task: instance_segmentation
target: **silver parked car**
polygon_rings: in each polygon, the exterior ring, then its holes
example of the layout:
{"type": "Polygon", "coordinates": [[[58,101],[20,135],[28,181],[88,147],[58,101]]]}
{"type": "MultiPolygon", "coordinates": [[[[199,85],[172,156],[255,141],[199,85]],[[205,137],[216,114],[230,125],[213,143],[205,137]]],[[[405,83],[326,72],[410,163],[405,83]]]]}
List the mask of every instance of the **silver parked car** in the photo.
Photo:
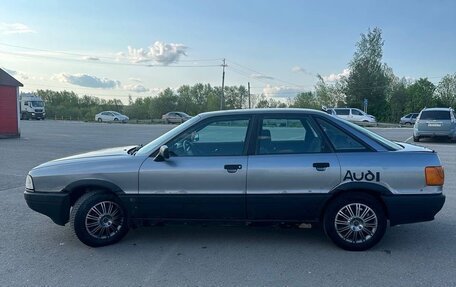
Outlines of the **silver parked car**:
{"type": "Polygon", "coordinates": [[[420,113],[414,125],[413,139],[416,143],[422,138],[431,138],[442,137],[447,138],[451,140],[456,140],[456,120],[453,108],[424,108],[420,113]]]}
{"type": "Polygon", "coordinates": [[[183,112],[168,112],[162,116],[162,119],[165,124],[172,123],[182,123],[188,120],[192,117],[187,114],[183,112]]]}
{"type": "Polygon", "coordinates": [[[420,113],[410,113],[400,118],[400,124],[403,125],[414,125],[416,121],[416,119],[419,114],[420,113]]]}
{"type": "Polygon", "coordinates": [[[102,122],[120,122],[124,123],[128,122],[129,118],[128,116],[124,115],[114,111],[104,111],[95,115],[95,121],[102,122]]]}
{"type": "Polygon", "coordinates": [[[355,108],[330,108],[325,110],[329,114],[334,115],[343,119],[353,122],[357,122],[372,123],[376,124],[377,122],[375,117],[364,112],[359,109],[355,108]]]}
{"type": "Polygon", "coordinates": [[[295,224],[320,222],[329,238],[340,247],[349,250],[366,250],[382,240],[388,221],[391,226],[408,223],[433,220],[444,204],[445,198],[443,194],[444,172],[437,154],[432,150],[404,143],[395,143],[356,125],[319,111],[299,109],[258,109],[215,112],[200,114],[144,146],[120,147],[82,154],[47,162],[32,169],[26,177],[25,199],[30,208],[48,216],[57,224],[64,225],[69,222],[77,237],[84,243],[91,246],[102,246],[117,242],[126,234],[131,223],[136,221],[153,223],[207,221],[242,223],[288,223],[295,224]]]}

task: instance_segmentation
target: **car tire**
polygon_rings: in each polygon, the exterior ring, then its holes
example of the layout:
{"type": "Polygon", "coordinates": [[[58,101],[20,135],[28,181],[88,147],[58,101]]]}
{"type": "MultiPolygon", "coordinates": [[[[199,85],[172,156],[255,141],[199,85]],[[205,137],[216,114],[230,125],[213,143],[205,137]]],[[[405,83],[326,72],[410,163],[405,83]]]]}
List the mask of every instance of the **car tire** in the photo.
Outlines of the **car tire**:
{"type": "Polygon", "coordinates": [[[118,122],[120,120],[118,118],[114,118],[114,122],[118,122]]]}
{"type": "Polygon", "coordinates": [[[99,118],[96,120],[101,123],[103,121],[101,120],[103,119],[99,118]]]}
{"type": "Polygon", "coordinates": [[[99,192],[90,192],[85,194],[78,199],[72,209],[70,215],[70,224],[73,231],[77,238],[83,243],[89,246],[96,247],[104,246],[116,243],[126,235],[129,229],[127,212],[118,197],[111,193],[98,191],[99,192]]]}
{"type": "Polygon", "coordinates": [[[420,141],[420,137],[413,136],[413,141],[415,142],[419,142],[420,141]]]}
{"type": "Polygon", "coordinates": [[[349,193],[340,196],[331,201],[325,210],[323,222],[323,227],[326,234],[336,245],[346,250],[353,251],[363,251],[369,249],[377,244],[385,234],[387,225],[387,219],[382,206],[378,200],[368,194],[360,193],[349,193]]]}

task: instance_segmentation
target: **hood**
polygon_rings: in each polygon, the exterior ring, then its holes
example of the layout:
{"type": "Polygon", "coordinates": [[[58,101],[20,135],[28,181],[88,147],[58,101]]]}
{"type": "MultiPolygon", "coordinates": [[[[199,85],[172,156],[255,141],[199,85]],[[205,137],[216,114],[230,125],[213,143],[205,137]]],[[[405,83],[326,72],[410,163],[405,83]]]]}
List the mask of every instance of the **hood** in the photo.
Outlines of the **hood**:
{"type": "Polygon", "coordinates": [[[89,152],[75,155],[62,158],[50,161],[42,164],[34,168],[38,168],[51,166],[64,164],[68,164],[79,160],[96,158],[103,157],[124,156],[128,155],[128,151],[137,145],[131,145],[133,146],[119,147],[111,148],[94,151],[89,152]]]}

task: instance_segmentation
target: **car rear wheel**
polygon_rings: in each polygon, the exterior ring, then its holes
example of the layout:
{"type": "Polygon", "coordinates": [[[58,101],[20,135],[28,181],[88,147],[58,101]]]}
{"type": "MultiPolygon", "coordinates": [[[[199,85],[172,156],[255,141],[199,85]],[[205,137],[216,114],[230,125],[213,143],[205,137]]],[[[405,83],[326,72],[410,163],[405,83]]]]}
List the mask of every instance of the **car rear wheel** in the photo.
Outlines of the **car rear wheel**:
{"type": "Polygon", "coordinates": [[[128,232],[128,219],[126,211],[117,197],[113,194],[102,192],[89,192],[78,199],[71,211],[70,218],[70,223],[73,231],[80,241],[89,246],[96,247],[109,245],[117,242],[123,238],[128,232]]]}
{"type": "Polygon", "coordinates": [[[415,142],[419,142],[420,141],[420,137],[414,136],[413,137],[413,141],[415,142]]]}
{"type": "Polygon", "coordinates": [[[351,193],[336,198],[329,204],[324,215],[324,230],[328,237],[338,246],[346,250],[355,251],[361,251],[366,250],[374,246],[381,240],[385,233],[387,224],[385,213],[380,203],[373,197],[367,194],[361,194],[351,193]]]}
{"type": "Polygon", "coordinates": [[[118,118],[114,118],[114,122],[118,122],[120,120],[118,118]]]}

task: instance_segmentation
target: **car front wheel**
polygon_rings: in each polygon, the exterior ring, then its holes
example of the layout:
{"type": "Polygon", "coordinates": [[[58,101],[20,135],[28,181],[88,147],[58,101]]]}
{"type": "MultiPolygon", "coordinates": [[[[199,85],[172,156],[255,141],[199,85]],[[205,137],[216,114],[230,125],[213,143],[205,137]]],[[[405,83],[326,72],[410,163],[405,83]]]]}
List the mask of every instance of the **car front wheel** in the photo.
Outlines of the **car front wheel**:
{"type": "Polygon", "coordinates": [[[355,251],[361,251],[366,250],[374,246],[381,240],[385,233],[387,224],[387,220],[382,207],[378,201],[373,197],[367,194],[359,194],[353,193],[340,196],[333,200],[328,206],[324,215],[324,230],[328,237],[338,246],[346,250],[355,251]]]}
{"type": "Polygon", "coordinates": [[[102,192],[90,192],[85,194],[77,200],[71,211],[70,218],[70,224],[75,234],[81,242],[89,246],[96,247],[108,245],[115,243],[122,239],[128,233],[128,219],[127,214],[120,201],[114,194],[102,192]]]}

